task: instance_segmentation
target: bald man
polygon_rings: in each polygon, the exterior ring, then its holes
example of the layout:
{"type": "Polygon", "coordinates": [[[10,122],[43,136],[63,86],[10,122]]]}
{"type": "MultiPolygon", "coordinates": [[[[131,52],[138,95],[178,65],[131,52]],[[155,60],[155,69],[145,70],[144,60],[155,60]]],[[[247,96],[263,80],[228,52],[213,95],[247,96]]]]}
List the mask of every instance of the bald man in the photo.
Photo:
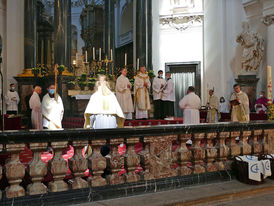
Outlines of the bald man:
{"type": "Polygon", "coordinates": [[[40,95],[42,90],[40,86],[35,86],[33,93],[29,101],[29,105],[31,110],[32,110],[31,114],[32,128],[35,129],[42,129],[42,120],[41,105],[41,101],[39,95],[40,95]]]}

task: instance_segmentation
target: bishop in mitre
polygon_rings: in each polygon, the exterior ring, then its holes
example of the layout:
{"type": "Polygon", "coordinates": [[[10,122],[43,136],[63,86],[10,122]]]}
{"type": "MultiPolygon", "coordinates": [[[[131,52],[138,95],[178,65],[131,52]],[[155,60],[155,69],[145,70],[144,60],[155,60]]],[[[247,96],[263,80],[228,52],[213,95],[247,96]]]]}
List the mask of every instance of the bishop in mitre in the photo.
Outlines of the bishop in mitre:
{"type": "Polygon", "coordinates": [[[135,113],[136,119],[147,119],[148,117],[148,110],[150,110],[151,106],[150,107],[149,90],[151,85],[148,74],[146,72],[146,68],[143,66],[141,66],[139,71],[135,78],[134,87],[134,94],[136,114],[135,113]]]}
{"type": "Polygon", "coordinates": [[[207,110],[207,122],[210,123],[214,123],[218,122],[219,118],[219,114],[218,109],[219,108],[218,101],[218,96],[217,98],[214,94],[214,92],[211,88],[209,91],[209,96],[207,106],[208,107],[207,110]]]}
{"type": "Polygon", "coordinates": [[[123,127],[125,118],[122,110],[119,104],[115,95],[111,91],[105,75],[99,75],[94,89],[95,93],[91,96],[88,104],[84,114],[85,121],[84,128],[104,129],[111,128],[123,127]]]}
{"type": "Polygon", "coordinates": [[[32,110],[31,115],[32,128],[35,129],[39,129],[39,130],[43,128],[42,125],[42,120],[41,105],[41,101],[39,95],[41,94],[42,90],[40,86],[35,86],[34,89],[33,93],[29,101],[29,105],[31,110],[32,110]]]}
{"type": "Polygon", "coordinates": [[[41,108],[43,120],[43,128],[53,130],[62,129],[62,121],[64,112],[64,108],[62,100],[60,96],[56,93],[55,89],[55,85],[52,84],[47,88],[48,92],[43,98],[41,108]]]}
{"type": "Polygon", "coordinates": [[[123,68],[121,72],[121,75],[117,78],[116,85],[116,96],[119,103],[121,107],[123,112],[126,119],[132,119],[132,114],[134,111],[134,109],[131,94],[131,88],[132,86],[127,77],[127,69],[125,68],[123,68]]]}
{"type": "Polygon", "coordinates": [[[248,121],[250,120],[249,113],[250,113],[249,104],[249,100],[247,94],[242,91],[241,90],[239,85],[237,84],[236,84],[233,86],[234,90],[233,94],[231,96],[230,100],[230,104],[232,107],[231,119],[233,122],[248,121]]]}

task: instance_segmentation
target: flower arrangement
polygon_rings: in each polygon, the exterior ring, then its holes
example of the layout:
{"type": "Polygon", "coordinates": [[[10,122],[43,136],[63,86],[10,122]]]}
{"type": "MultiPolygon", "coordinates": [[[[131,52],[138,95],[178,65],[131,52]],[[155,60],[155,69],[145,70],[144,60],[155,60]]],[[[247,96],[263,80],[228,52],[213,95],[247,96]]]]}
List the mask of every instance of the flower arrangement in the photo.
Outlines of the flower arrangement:
{"type": "Polygon", "coordinates": [[[65,66],[64,65],[60,65],[59,64],[58,69],[59,74],[63,74],[61,73],[65,70],[65,66]]]}
{"type": "Polygon", "coordinates": [[[268,120],[274,120],[274,104],[272,103],[273,104],[269,104],[267,108],[267,114],[268,120]]]}
{"type": "Polygon", "coordinates": [[[148,71],[148,75],[150,78],[154,78],[155,76],[154,71],[152,70],[150,70],[148,71]]]}
{"type": "Polygon", "coordinates": [[[75,81],[69,81],[68,83],[67,81],[67,85],[68,89],[74,89],[76,84],[75,81]]]}
{"type": "Polygon", "coordinates": [[[84,90],[87,85],[87,82],[85,81],[79,81],[78,84],[81,90],[84,90]]]}
{"type": "Polygon", "coordinates": [[[34,67],[33,69],[32,67],[32,72],[34,75],[38,75],[40,72],[40,68],[38,67],[34,67]]]}

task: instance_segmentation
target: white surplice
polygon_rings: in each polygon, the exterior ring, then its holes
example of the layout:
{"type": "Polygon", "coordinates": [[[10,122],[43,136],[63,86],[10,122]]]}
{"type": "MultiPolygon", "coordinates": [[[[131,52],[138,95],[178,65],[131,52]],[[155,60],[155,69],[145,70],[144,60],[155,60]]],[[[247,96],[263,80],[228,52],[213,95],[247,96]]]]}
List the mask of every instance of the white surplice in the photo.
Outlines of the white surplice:
{"type": "Polygon", "coordinates": [[[56,102],[55,98],[51,98],[48,93],[43,97],[41,108],[41,110],[43,117],[43,127],[46,127],[51,130],[60,129],[62,128],[62,122],[64,111],[63,103],[61,98],[58,94],[57,96],[57,100],[56,102]]]}
{"type": "Polygon", "coordinates": [[[117,78],[116,85],[116,96],[119,103],[123,112],[127,119],[132,119],[132,112],[134,112],[133,104],[131,94],[131,84],[128,79],[128,78],[123,75],[121,75],[117,78]],[[128,85],[130,85],[130,88],[128,88],[128,85]]]}
{"type": "Polygon", "coordinates": [[[171,79],[167,80],[167,81],[163,91],[162,98],[160,98],[164,101],[168,101],[175,102],[175,92],[174,83],[172,79],[171,79]]]}
{"type": "Polygon", "coordinates": [[[219,105],[219,112],[222,113],[229,113],[228,105],[227,102],[220,102],[219,105]]]}
{"type": "Polygon", "coordinates": [[[153,90],[153,100],[157,100],[161,99],[162,95],[162,91],[163,89],[162,85],[165,85],[166,84],[165,79],[157,77],[156,76],[153,80],[152,88],[153,90]]]}
{"type": "Polygon", "coordinates": [[[99,86],[97,91],[91,96],[88,104],[84,114],[85,121],[84,128],[104,129],[109,128],[123,127],[124,121],[124,115],[119,103],[118,102],[116,97],[109,89],[109,95],[103,95],[102,88],[103,87],[99,86]]]}
{"type": "Polygon", "coordinates": [[[17,92],[18,91],[8,91],[6,97],[5,95],[6,110],[9,111],[18,111],[18,104],[20,100],[19,96],[17,92]]]}
{"type": "Polygon", "coordinates": [[[250,111],[249,106],[249,100],[247,94],[241,91],[239,93],[233,92],[233,94],[231,96],[230,101],[235,100],[236,100],[237,96],[240,100],[239,101],[240,104],[235,106],[232,106],[231,120],[235,122],[240,121],[249,121],[250,119],[249,115],[250,111]]]}
{"type": "Polygon", "coordinates": [[[214,123],[218,122],[218,108],[219,110],[218,103],[218,98],[214,95],[210,96],[209,95],[208,103],[209,109],[208,107],[207,116],[207,122],[210,123],[214,123]]]}
{"type": "Polygon", "coordinates": [[[29,105],[31,110],[32,108],[31,117],[32,125],[33,129],[42,129],[42,118],[41,107],[41,103],[40,98],[37,92],[34,91],[29,101],[29,105]]]}
{"type": "Polygon", "coordinates": [[[180,108],[184,110],[183,113],[183,120],[184,124],[199,124],[200,122],[200,114],[199,110],[201,106],[201,101],[199,97],[193,92],[190,93],[183,97],[185,98],[180,100],[179,104],[180,108]]]}
{"type": "Polygon", "coordinates": [[[136,115],[135,113],[136,119],[148,118],[148,109],[149,111],[151,107],[150,104],[149,93],[149,89],[151,85],[148,75],[145,73],[141,73],[141,72],[136,75],[134,85],[134,93],[136,113],[136,115]],[[148,86],[146,87],[145,88],[144,83],[147,83],[148,86]]]}

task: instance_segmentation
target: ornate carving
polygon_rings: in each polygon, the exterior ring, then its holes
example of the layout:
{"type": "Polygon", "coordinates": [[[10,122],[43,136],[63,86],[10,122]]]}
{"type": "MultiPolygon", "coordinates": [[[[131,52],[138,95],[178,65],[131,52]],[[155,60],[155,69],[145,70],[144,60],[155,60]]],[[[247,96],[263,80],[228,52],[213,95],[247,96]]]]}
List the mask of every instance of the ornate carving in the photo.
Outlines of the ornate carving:
{"type": "Polygon", "coordinates": [[[207,150],[206,148],[207,154],[207,171],[209,172],[213,172],[218,170],[218,167],[216,163],[214,163],[214,161],[217,157],[217,152],[218,152],[215,146],[214,145],[214,140],[217,136],[217,133],[208,133],[207,136],[207,150]]]}
{"type": "Polygon", "coordinates": [[[42,183],[41,182],[43,178],[47,173],[47,167],[45,163],[41,160],[41,152],[46,148],[47,144],[48,143],[30,143],[30,150],[32,150],[33,154],[33,158],[29,165],[28,169],[30,177],[31,177],[33,184],[29,185],[28,184],[27,191],[29,195],[34,195],[47,193],[47,187],[42,183]]]}
{"type": "Polygon", "coordinates": [[[123,169],[124,165],[124,156],[119,154],[118,150],[118,146],[123,143],[124,139],[123,138],[120,138],[116,139],[111,139],[110,143],[111,145],[111,152],[110,167],[112,175],[111,176],[110,180],[110,184],[114,185],[115,184],[121,184],[125,182],[124,176],[119,174],[120,170],[123,169]]]}
{"type": "Polygon", "coordinates": [[[221,132],[219,135],[219,139],[217,147],[219,147],[219,155],[218,162],[219,170],[224,170],[226,169],[225,165],[226,165],[227,158],[229,154],[230,151],[228,146],[226,144],[226,139],[229,138],[230,135],[229,132],[221,132]]]}
{"type": "Polygon", "coordinates": [[[153,136],[149,137],[145,137],[144,142],[148,144],[146,146],[145,165],[146,169],[145,174],[145,180],[153,179],[170,177],[175,176],[178,174],[177,170],[174,168],[172,168],[174,161],[178,161],[172,159],[172,142],[177,140],[177,136],[175,135],[170,135],[168,136],[160,136],[155,137],[153,136]]]}
{"type": "Polygon", "coordinates": [[[262,130],[256,130],[254,131],[253,142],[253,151],[254,155],[260,155],[258,154],[262,153],[262,145],[263,147],[262,143],[264,141],[262,141],[263,139],[262,134],[262,130]]]}
{"type": "Polygon", "coordinates": [[[193,150],[194,162],[194,174],[198,174],[206,172],[205,171],[205,166],[204,168],[205,162],[204,163],[205,156],[205,151],[204,147],[205,146],[201,147],[201,140],[204,139],[205,134],[203,133],[199,133],[201,134],[194,134],[194,145],[192,149],[193,150]]]}
{"type": "Polygon", "coordinates": [[[72,189],[78,189],[87,188],[88,186],[88,182],[83,179],[82,176],[84,176],[84,172],[87,170],[88,166],[88,160],[83,157],[82,152],[84,146],[88,145],[88,141],[73,141],[74,152],[74,156],[70,159],[69,160],[69,164],[71,171],[72,171],[75,178],[72,184],[72,189]]]}
{"type": "Polygon", "coordinates": [[[268,15],[262,18],[262,22],[267,26],[271,26],[269,25],[273,24],[274,20],[274,15],[272,14],[273,15],[268,15]]]}
{"type": "Polygon", "coordinates": [[[106,179],[102,177],[103,172],[104,174],[104,169],[107,167],[106,158],[101,155],[100,151],[101,147],[105,145],[106,144],[106,140],[93,140],[92,142],[92,146],[93,152],[91,156],[90,156],[88,160],[91,164],[91,166],[90,170],[91,170],[93,175],[91,183],[92,187],[105,186],[107,183],[106,179]]]}
{"type": "Polygon", "coordinates": [[[52,160],[50,161],[49,162],[49,167],[54,179],[52,183],[51,181],[49,184],[49,190],[52,192],[57,192],[66,191],[69,189],[68,186],[63,180],[66,174],[68,169],[67,162],[63,159],[62,154],[63,149],[67,147],[67,141],[63,141],[65,142],[52,142],[51,145],[54,151],[54,156],[52,160]]]}
{"type": "Polygon", "coordinates": [[[242,25],[242,29],[243,29],[242,33],[238,35],[236,41],[241,44],[243,48],[242,57],[242,70],[247,71],[254,71],[258,70],[258,66],[259,67],[262,60],[264,48],[263,45],[264,41],[259,33],[255,33],[249,30],[249,25],[247,22],[243,22],[242,25]]]}
{"type": "Polygon", "coordinates": [[[243,155],[250,155],[252,151],[252,147],[251,146],[248,142],[250,141],[251,137],[251,131],[244,131],[243,134],[243,146],[242,144],[243,148],[243,155]]]}
{"type": "Polygon", "coordinates": [[[181,31],[184,30],[188,29],[189,27],[195,23],[200,23],[198,24],[202,25],[203,19],[203,15],[192,15],[188,16],[178,16],[174,17],[172,16],[164,17],[166,16],[160,17],[160,24],[165,25],[169,25],[169,26],[181,31]]]}
{"type": "Polygon", "coordinates": [[[181,176],[188,175],[192,174],[192,169],[190,168],[192,164],[191,161],[192,157],[192,153],[190,148],[187,148],[186,143],[188,140],[192,140],[191,139],[192,134],[182,134],[181,137],[181,146],[180,150],[181,158],[181,176]]]}
{"type": "Polygon", "coordinates": [[[19,185],[21,182],[25,174],[25,166],[20,162],[19,157],[20,151],[24,150],[25,144],[8,144],[6,145],[7,151],[11,153],[11,157],[9,161],[5,166],[6,172],[6,176],[10,185],[6,190],[6,197],[9,198],[13,198],[23,196],[25,195],[25,191],[24,188],[19,185]]]}
{"type": "Polygon", "coordinates": [[[127,178],[127,182],[136,182],[140,180],[140,176],[139,175],[135,173],[135,169],[137,168],[140,163],[140,156],[136,154],[135,150],[134,148],[135,144],[139,142],[139,138],[128,138],[127,141],[128,146],[127,155],[126,162],[127,160],[128,173],[127,178]]]}

